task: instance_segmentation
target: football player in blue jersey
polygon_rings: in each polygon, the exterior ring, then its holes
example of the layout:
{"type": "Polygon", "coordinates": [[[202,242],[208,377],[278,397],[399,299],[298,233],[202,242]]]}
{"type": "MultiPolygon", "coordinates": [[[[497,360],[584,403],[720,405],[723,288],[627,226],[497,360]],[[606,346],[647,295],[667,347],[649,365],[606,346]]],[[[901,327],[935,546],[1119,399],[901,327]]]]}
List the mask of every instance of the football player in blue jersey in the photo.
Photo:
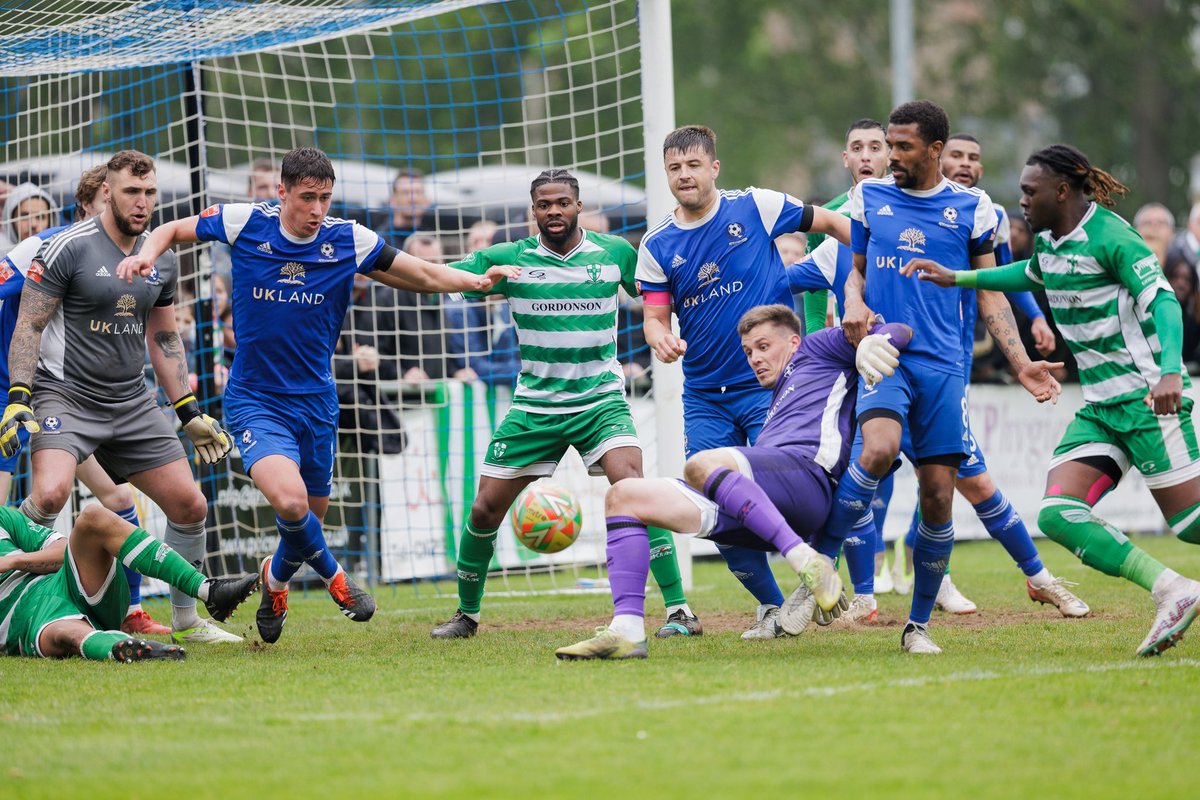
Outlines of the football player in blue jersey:
{"type": "MultiPolygon", "coordinates": [[[[760,386],[742,355],[736,323],[750,307],[791,303],[791,295],[774,238],[787,233],[813,231],[849,241],[849,222],[843,215],[805,203],[787,194],[767,189],[717,190],[716,182],[721,166],[716,156],[716,135],[707,127],[692,124],[669,133],[662,146],[668,185],[679,206],[649,230],[640,243],[637,275],[644,299],[644,330],[647,342],[661,360],[668,363],[683,358],[685,447],[688,458],[698,451],[753,444],[765,420],[771,392],[760,386]],[[678,317],[681,336],[674,336],[671,324],[672,310],[678,317]]],[[[762,552],[720,546],[729,567],[759,602],[759,620],[769,608],[782,606],[783,597],[762,552]]],[[[694,617],[685,609],[679,611],[681,625],[664,627],[656,635],[663,637],[679,633],[694,617]]],[[[771,638],[765,628],[747,631],[747,638],[771,638]]],[[[671,543],[651,541],[652,548],[671,543]]],[[[821,568],[833,570],[831,562],[821,568]]]]}
{"type": "MultiPolygon", "coordinates": [[[[0,262],[0,377],[7,392],[8,378],[8,349],[16,323],[25,274],[43,243],[70,226],[62,225],[45,230],[22,241],[0,262]]],[[[126,483],[117,484],[99,464],[93,454],[76,468],[76,476],[88,487],[99,502],[135,526],[140,525],[132,493],[126,483]]],[[[120,630],[132,634],[171,635],[171,629],[155,621],[141,605],[142,574],[124,566],[125,576],[129,585],[130,601],[120,630]]],[[[103,164],[83,172],[75,190],[75,222],[93,218],[105,208],[105,198],[100,192],[107,175],[107,164],[103,164]]],[[[8,498],[11,481],[20,453],[8,458],[0,457],[0,502],[8,498]]],[[[20,432],[22,443],[28,440],[28,433],[23,428],[20,432]]]]}
{"type": "Polygon", "coordinates": [[[351,221],[328,217],[336,174],[326,154],[310,147],[291,150],[282,161],[277,205],[267,203],[214,205],[198,215],[156,228],[139,253],[118,265],[119,278],[148,273],[155,257],[179,242],[220,241],[231,246],[233,283],[232,304],[238,347],[224,396],[227,423],[239,444],[246,470],[275,510],[280,539],[277,551],[262,562],[263,599],[255,621],[263,641],[277,642],[287,615],[288,580],[307,562],[324,581],[343,614],[354,621],[368,621],[376,610],[373,598],[350,579],[327,548],[321,521],[328,508],[334,464],[339,407],[331,367],[333,350],[345,316],[355,274],[362,274],[394,288],[428,292],[482,291],[500,278],[519,274],[515,267],[493,267],[481,276],[418,259],[386,244],[376,233],[351,221]]]}
{"type": "MultiPolygon", "coordinates": [[[[840,483],[826,528],[817,542],[818,551],[833,558],[852,529],[872,527],[870,505],[879,480],[889,472],[900,450],[904,421],[908,422],[920,485],[921,521],[914,549],[915,583],[911,614],[902,634],[902,649],[915,653],[940,653],[926,627],[954,545],[951,506],[956,472],[966,453],[967,431],[960,295],[940,298],[898,272],[909,259],[937,253],[937,260],[956,269],[992,268],[996,215],[989,197],[980,189],[963,187],[943,177],[939,159],[949,135],[949,122],[943,109],[928,101],[915,101],[898,106],[890,115],[887,133],[891,177],[861,181],[850,194],[853,266],[846,282],[844,327],[853,343],[862,338],[876,313],[890,322],[902,322],[921,332],[908,348],[908,359],[890,380],[874,387],[862,387],[857,408],[859,431],[851,464],[840,483]]],[[[1030,362],[1021,346],[1011,309],[1002,294],[983,292],[978,297],[989,330],[1017,372],[1020,382],[1040,401],[1055,400],[1061,390],[1045,362],[1030,362]]]]}

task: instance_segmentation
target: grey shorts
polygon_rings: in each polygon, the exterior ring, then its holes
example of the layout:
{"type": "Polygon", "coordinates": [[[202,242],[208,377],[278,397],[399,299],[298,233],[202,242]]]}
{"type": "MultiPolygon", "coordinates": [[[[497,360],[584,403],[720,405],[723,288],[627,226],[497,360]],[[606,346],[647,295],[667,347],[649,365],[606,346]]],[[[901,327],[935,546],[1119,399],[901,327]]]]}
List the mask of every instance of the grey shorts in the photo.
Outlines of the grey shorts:
{"type": "Polygon", "coordinates": [[[31,452],[54,449],[71,452],[80,464],[92,454],[116,481],[187,457],[170,419],[158,408],[148,391],[128,400],[100,401],[54,386],[40,384],[33,391],[32,405],[41,430],[31,436],[31,452]]]}

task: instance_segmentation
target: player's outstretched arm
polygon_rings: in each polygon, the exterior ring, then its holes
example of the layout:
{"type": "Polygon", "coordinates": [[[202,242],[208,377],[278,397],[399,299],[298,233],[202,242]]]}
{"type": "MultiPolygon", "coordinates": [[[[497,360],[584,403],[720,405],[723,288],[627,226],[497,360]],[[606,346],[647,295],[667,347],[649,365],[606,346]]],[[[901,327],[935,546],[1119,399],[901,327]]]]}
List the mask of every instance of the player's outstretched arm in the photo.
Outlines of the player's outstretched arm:
{"type": "Polygon", "coordinates": [[[481,275],[420,259],[403,252],[397,252],[390,264],[369,274],[376,281],[395,288],[427,293],[450,292],[476,292],[487,291],[504,278],[514,278],[520,276],[520,268],[512,265],[498,265],[490,267],[481,275]]]}
{"type": "Polygon", "coordinates": [[[218,462],[230,452],[232,443],[228,435],[214,418],[200,411],[198,402],[190,390],[185,348],[178,332],[173,305],[152,307],[147,319],[147,347],[157,379],[172,404],[184,429],[205,462],[210,464],[218,462]]]}
{"type": "Polygon", "coordinates": [[[643,330],[647,343],[662,362],[671,364],[686,354],[687,342],[675,336],[671,324],[671,305],[646,303],[644,307],[643,330]]]}
{"type": "Polygon", "coordinates": [[[18,316],[12,336],[9,355],[10,385],[7,404],[0,422],[0,455],[11,457],[20,449],[19,426],[30,432],[41,430],[31,409],[31,389],[39,356],[42,333],[61,305],[61,300],[26,284],[18,316]]]}
{"type": "Polygon", "coordinates": [[[135,274],[144,277],[150,274],[157,259],[175,244],[201,241],[196,232],[199,217],[193,216],[167,223],[154,229],[143,243],[139,252],[124,259],[118,264],[116,274],[117,278],[131,283],[135,274]]]}
{"type": "Polygon", "coordinates": [[[850,246],[851,229],[850,218],[839,212],[815,206],[813,208],[814,213],[813,220],[808,232],[813,233],[825,234],[834,238],[845,245],[850,246]]]}

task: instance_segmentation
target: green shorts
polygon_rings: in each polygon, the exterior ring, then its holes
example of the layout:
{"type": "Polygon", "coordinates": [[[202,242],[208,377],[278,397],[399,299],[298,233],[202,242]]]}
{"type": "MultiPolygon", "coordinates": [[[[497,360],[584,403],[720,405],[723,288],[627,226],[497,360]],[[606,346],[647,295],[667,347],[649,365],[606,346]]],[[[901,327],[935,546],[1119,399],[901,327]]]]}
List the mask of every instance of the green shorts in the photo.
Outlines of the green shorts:
{"type": "Polygon", "coordinates": [[[1200,451],[1192,418],[1193,400],[1185,395],[1181,414],[1159,417],[1140,400],[1111,405],[1085,405],[1070,423],[1054,453],[1050,467],[1089,456],[1107,456],[1118,464],[1123,474],[1132,466],[1142,473],[1149,488],[1162,488],[1178,485],[1200,475],[1200,451]]]}
{"type": "Polygon", "coordinates": [[[481,470],[482,475],[504,479],[532,476],[539,477],[552,475],[567,448],[573,446],[580,454],[591,475],[603,475],[598,462],[604,454],[616,448],[640,446],[628,403],[620,396],[582,411],[562,414],[539,414],[511,408],[492,437],[481,470]]]}
{"type": "Polygon", "coordinates": [[[56,572],[37,579],[26,590],[14,608],[8,638],[10,655],[44,656],[37,643],[45,627],[55,621],[66,619],[86,619],[96,630],[119,630],[129,606],[129,586],[115,558],[103,585],[94,596],[87,596],[78,578],[70,549],[68,544],[62,567],[56,572]],[[12,642],[17,642],[17,652],[13,652],[12,642]]]}

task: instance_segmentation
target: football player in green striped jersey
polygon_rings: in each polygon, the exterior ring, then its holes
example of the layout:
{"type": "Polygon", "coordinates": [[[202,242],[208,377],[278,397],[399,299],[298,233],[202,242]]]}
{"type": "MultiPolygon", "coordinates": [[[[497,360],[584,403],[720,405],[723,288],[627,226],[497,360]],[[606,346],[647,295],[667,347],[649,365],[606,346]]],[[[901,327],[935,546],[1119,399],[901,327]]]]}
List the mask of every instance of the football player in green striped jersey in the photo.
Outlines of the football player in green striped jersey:
{"type": "MultiPolygon", "coordinates": [[[[462,532],[457,557],[459,607],[451,619],[431,630],[434,639],[468,638],[476,633],[487,572],[503,517],[522,489],[537,478],[551,476],[568,447],[575,447],[592,475],[604,474],[612,484],[626,477],[642,477],[642,452],[624,390],[624,375],[617,358],[617,317],[619,289],[636,296],[636,250],[623,238],[585,230],[578,225],[581,208],[578,180],[565,170],[554,169],[541,172],[531,184],[532,212],[539,234],[516,242],[492,245],[450,266],[480,274],[492,266],[509,265],[521,268],[520,276],[502,280],[486,293],[507,296],[518,338],[522,366],[510,410],[496,430],[486,452],[477,493],[462,532]]],[[[686,602],[670,532],[652,531],[652,570],[663,594],[669,621],[683,635],[699,635],[703,630],[686,602]]]]}
{"type": "Polygon", "coordinates": [[[1200,544],[1200,451],[1192,418],[1192,400],[1182,393],[1190,383],[1182,368],[1182,318],[1180,306],[1153,252],[1127,222],[1109,210],[1113,194],[1124,194],[1128,189],[1072,146],[1054,145],[1033,153],[1020,176],[1021,209],[1037,234],[1032,258],[990,270],[955,272],[928,260],[916,259],[902,269],[907,276],[921,270],[921,278],[941,285],[1007,291],[1044,288],[1057,326],[1078,362],[1085,404],[1068,427],[1053,456],[1038,522],[1043,532],[1099,571],[1126,579],[1150,591],[1158,609],[1154,623],[1136,653],[1153,656],[1174,645],[1200,611],[1200,583],[1181,576],[1138,548],[1120,531],[1094,514],[1094,505],[1115,486],[1130,467],[1138,469],[1172,530],[1185,542],[1200,544]]]}

